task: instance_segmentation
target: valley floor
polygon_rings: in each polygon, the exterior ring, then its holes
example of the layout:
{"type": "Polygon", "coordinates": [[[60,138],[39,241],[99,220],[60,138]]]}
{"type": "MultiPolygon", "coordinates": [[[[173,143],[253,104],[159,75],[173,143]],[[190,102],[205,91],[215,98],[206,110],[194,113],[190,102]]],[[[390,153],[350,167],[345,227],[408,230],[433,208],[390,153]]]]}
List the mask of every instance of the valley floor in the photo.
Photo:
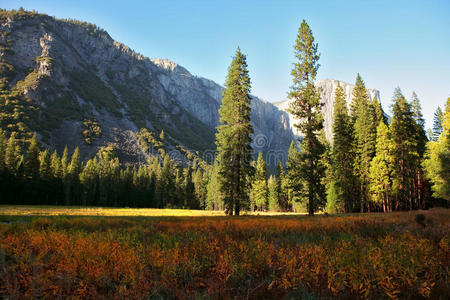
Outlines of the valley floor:
{"type": "MultiPolygon", "coordinates": [[[[145,216],[149,217],[168,216],[172,216],[176,217],[183,216],[187,217],[210,216],[226,216],[223,211],[203,210],[177,209],[138,208],[123,208],[101,207],[64,206],[36,205],[0,205],[0,216],[145,216]]],[[[306,213],[278,212],[243,212],[244,215],[261,215],[265,216],[286,215],[303,215],[306,213]]]]}
{"type": "Polygon", "coordinates": [[[450,245],[450,210],[446,209],[385,214],[380,213],[313,217],[296,215],[224,217],[223,213],[199,211],[27,206],[0,206],[0,298],[20,299],[25,298],[115,298],[119,299],[166,298],[246,299],[273,298],[335,298],[418,299],[423,298],[448,299],[450,295],[449,277],[450,245]]]}

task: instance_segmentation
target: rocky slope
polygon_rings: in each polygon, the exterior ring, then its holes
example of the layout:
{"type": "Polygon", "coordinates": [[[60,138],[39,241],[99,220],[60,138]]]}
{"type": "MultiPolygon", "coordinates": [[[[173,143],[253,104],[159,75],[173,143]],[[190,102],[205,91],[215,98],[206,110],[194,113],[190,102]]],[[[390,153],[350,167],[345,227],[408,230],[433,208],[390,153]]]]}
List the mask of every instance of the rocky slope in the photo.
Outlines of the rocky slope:
{"type": "MultiPolygon", "coordinates": [[[[62,20],[36,13],[2,11],[0,23],[1,43],[0,55],[2,66],[0,78],[6,82],[5,93],[18,93],[25,99],[30,99],[38,112],[28,123],[30,130],[37,131],[42,142],[61,151],[66,144],[72,149],[79,145],[86,158],[92,156],[99,147],[114,143],[122,158],[131,161],[143,159],[148,155],[141,147],[137,134],[141,128],[147,128],[157,135],[163,129],[166,136],[165,147],[171,149],[177,144],[196,151],[214,150],[214,136],[219,117],[217,111],[220,106],[222,87],[210,80],[192,75],[184,68],[168,60],[149,59],[131,50],[126,46],[115,41],[106,32],[91,24],[70,20],[62,20]],[[96,124],[101,130],[101,135],[93,136],[86,142],[86,131],[93,131],[85,124],[96,124]]],[[[265,136],[254,146],[260,151],[287,149],[292,138],[288,121],[284,114],[271,104],[254,97],[252,119],[256,136],[265,136]]]]}

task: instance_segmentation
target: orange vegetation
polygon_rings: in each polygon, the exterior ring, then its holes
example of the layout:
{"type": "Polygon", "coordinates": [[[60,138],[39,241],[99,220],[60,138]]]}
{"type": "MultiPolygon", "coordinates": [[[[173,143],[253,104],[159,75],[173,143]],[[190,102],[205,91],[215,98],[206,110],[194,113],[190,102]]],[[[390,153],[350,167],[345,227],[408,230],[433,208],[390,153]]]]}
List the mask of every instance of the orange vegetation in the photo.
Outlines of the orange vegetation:
{"type": "Polygon", "coordinates": [[[241,217],[235,218],[217,217],[177,218],[86,218],[31,218],[31,222],[0,224],[0,297],[13,298],[144,298],[197,298],[205,296],[212,298],[290,298],[319,297],[400,299],[435,298],[449,299],[450,211],[442,209],[425,212],[426,221],[423,225],[415,222],[415,213],[374,214],[336,217],[279,216],[275,217],[241,217]]]}

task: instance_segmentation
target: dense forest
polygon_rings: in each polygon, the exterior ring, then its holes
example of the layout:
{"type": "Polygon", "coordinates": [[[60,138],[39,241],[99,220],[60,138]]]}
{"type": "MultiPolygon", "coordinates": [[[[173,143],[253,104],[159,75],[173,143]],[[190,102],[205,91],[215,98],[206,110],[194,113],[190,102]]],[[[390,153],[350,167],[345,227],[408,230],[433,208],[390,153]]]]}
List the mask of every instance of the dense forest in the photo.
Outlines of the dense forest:
{"type": "MultiPolygon", "coordinates": [[[[333,138],[330,143],[324,137],[319,92],[314,85],[320,56],[310,27],[303,21],[299,29],[294,51],[297,62],[292,70],[293,82],[289,95],[294,101],[290,110],[301,121],[296,125],[303,135],[301,141],[292,142],[287,159],[279,162],[276,171],[268,170],[262,153],[254,153],[250,146],[253,132],[250,122],[251,83],[245,55],[238,49],[229,68],[220,112],[222,125],[217,128],[216,139],[217,151],[216,160],[208,163],[199,156],[191,155],[190,160],[181,162],[172,158],[164,149],[164,133],[141,128],[141,135],[161,144],[157,152],[145,163],[137,165],[121,164],[113,146],[101,148],[95,156],[86,161],[82,160],[79,149],[65,149],[63,153],[53,152],[38,141],[38,135],[27,128],[27,119],[36,112],[32,103],[20,95],[20,89],[10,90],[8,86],[9,66],[1,61],[0,100],[0,204],[39,204],[128,207],[181,208],[224,210],[229,214],[239,215],[240,211],[306,211],[311,215],[318,211],[337,212],[361,212],[423,209],[437,205],[447,205],[450,197],[450,97],[447,101],[444,111],[437,109],[431,130],[425,131],[419,98],[414,92],[408,101],[398,87],[394,93],[389,117],[377,99],[370,100],[363,79],[357,75],[351,103],[347,105],[344,91],[340,86],[336,89],[333,119],[333,138]]],[[[86,139],[99,134],[94,123],[86,125],[86,139]]]]}

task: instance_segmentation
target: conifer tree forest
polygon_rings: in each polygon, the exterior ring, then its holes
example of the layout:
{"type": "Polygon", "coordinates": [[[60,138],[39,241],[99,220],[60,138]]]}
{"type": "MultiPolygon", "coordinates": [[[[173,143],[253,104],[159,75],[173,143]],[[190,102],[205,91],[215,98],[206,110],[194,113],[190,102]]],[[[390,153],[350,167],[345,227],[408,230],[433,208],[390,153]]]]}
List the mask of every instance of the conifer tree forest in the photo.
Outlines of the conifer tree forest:
{"type": "MultiPolygon", "coordinates": [[[[308,24],[302,20],[294,47],[295,62],[291,72],[293,82],[288,97],[293,101],[289,111],[300,121],[295,125],[304,137],[291,143],[286,161],[279,161],[274,168],[268,169],[263,152],[255,152],[251,147],[253,131],[250,121],[251,83],[245,55],[238,48],[229,67],[219,111],[221,124],[216,131],[216,160],[207,162],[198,155],[180,163],[162,149],[142,164],[122,164],[113,146],[100,148],[95,157],[85,158],[78,148],[72,149],[65,148],[61,154],[39,143],[38,135],[24,129],[27,110],[32,115],[32,103],[20,102],[20,96],[1,92],[0,169],[0,204],[22,204],[205,209],[225,211],[229,215],[238,215],[243,211],[304,211],[311,215],[322,210],[329,213],[374,212],[423,209],[438,205],[447,206],[450,198],[450,97],[443,109],[437,108],[431,129],[426,131],[419,98],[414,92],[409,100],[398,87],[395,91],[389,109],[382,107],[378,98],[370,99],[363,78],[357,73],[350,104],[341,85],[335,89],[332,133],[332,140],[327,142],[323,129],[323,117],[321,113],[320,91],[314,84],[319,66],[320,55],[318,45],[308,24]],[[25,115],[14,115],[14,106],[24,106],[25,115]]],[[[154,134],[162,141],[168,136],[162,131],[154,134]]]]}

